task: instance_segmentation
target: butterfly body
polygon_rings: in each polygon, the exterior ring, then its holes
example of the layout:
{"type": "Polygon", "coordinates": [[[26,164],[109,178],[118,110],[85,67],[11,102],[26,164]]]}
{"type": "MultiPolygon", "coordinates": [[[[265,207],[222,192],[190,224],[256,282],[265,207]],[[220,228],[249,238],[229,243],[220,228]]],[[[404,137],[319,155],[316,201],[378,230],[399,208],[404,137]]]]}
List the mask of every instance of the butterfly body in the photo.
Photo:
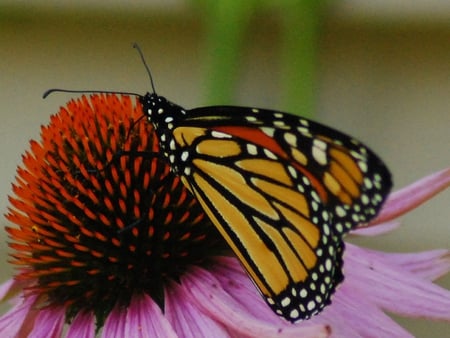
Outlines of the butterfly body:
{"type": "Polygon", "coordinates": [[[228,243],[273,311],[292,322],[310,318],[328,304],[337,285],[342,282],[343,234],[362,223],[366,223],[377,214],[391,187],[390,173],[381,160],[369,149],[358,141],[333,129],[309,120],[285,113],[270,110],[229,106],[206,107],[187,110],[153,93],[140,97],[144,112],[155,128],[161,151],[175,174],[180,175],[183,182],[198,200],[209,217],[228,243]]]}

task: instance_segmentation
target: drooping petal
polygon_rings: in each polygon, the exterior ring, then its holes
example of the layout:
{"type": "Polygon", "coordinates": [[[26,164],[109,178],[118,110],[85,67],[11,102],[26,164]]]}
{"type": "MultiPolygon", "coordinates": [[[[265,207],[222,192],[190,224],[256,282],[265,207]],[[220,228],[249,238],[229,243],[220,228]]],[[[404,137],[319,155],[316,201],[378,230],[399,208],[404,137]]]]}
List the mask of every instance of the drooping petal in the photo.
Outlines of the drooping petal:
{"type": "Polygon", "coordinates": [[[443,190],[449,186],[450,186],[450,168],[448,168],[423,178],[408,186],[391,194],[388,198],[379,216],[371,223],[372,225],[377,224],[391,220],[415,208],[443,190]]]}
{"type": "Polygon", "coordinates": [[[450,250],[440,249],[442,250],[434,250],[417,253],[405,254],[385,254],[390,256],[388,260],[412,273],[416,276],[432,281],[441,277],[450,271],[450,250]]]}
{"type": "Polygon", "coordinates": [[[387,337],[394,338],[412,338],[412,335],[404,329],[388,316],[375,304],[364,298],[364,294],[362,294],[353,288],[353,283],[343,284],[337,291],[333,300],[333,304],[325,309],[323,313],[310,320],[318,324],[324,322],[329,324],[332,329],[332,338],[338,338],[344,337],[349,338],[387,337]]]}
{"type": "Polygon", "coordinates": [[[366,255],[365,250],[352,245],[348,244],[345,258],[347,266],[346,271],[347,281],[346,285],[351,285],[353,291],[357,290],[361,295],[361,300],[367,300],[380,307],[388,311],[408,316],[417,317],[428,317],[436,319],[448,320],[450,317],[450,291],[421,278],[417,278],[414,274],[400,267],[395,265],[391,262],[380,259],[374,259],[370,255],[366,255]]]}
{"type": "MultiPolygon", "coordinates": [[[[214,319],[222,323],[227,327],[234,331],[237,335],[253,337],[274,337],[278,336],[287,337],[309,337],[313,338],[328,337],[330,333],[330,328],[326,325],[309,326],[295,325],[279,321],[277,326],[249,313],[246,308],[222,287],[220,282],[212,273],[200,268],[193,268],[193,273],[187,274],[182,277],[182,286],[186,288],[191,296],[191,300],[209,316],[214,319]]],[[[264,302],[254,289],[252,301],[249,303],[253,306],[259,302],[264,302]]]]}
{"type": "MultiPolygon", "coordinates": [[[[355,247],[360,250],[364,250],[364,255],[367,260],[374,260],[388,262],[393,266],[397,267],[399,272],[405,270],[415,275],[415,277],[431,281],[440,277],[450,271],[450,251],[445,249],[435,250],[413,253],[390,253],[373,250],[365,248],[363,249],[355,247]]],[[[348,248],[352,246],[351,244],[347,244],[348,248]]]]}
{"type": "Polygon", "coordinates": [[[388,233],[400,227],[401,223],[398,221],[389,221],[391,222],[387,222],[375,224],[369,224],[368,226],[356,228],[356,229],[351,231],[350,233],[351,235],[362,236],[377,236],[388,233]]]}

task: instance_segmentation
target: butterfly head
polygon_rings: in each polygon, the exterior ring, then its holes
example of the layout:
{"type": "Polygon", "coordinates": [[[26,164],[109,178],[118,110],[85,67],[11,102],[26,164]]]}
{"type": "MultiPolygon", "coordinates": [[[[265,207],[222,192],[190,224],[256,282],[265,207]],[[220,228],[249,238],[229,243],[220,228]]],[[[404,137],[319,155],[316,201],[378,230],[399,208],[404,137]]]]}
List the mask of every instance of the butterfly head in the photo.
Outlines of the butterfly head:
{"type": "Polygon", "coordinates": [[[164,157],[166,157],[171,165],[171,170],[175,172],[179,171],[178,166],[174,163],[177,151],[176,147],[176,143],[173,137],[173,131],[179,124],[180,120],[186,115],[186,111],[181,107],[169,101],[165,98],[154,93],[148,93],[145,95],[140,97],[143,111],[148,120],[153,126],[159,141],[160,148],[164,157]]]}
{"type": "Polygon", "coordinates": [[[146,114],[148,121],[152,123],[158,133],[158,129],[165,129],[172,130],[174,126],[174,121],[181,115],[185,115],[185,110],[169,101],[165,98],[154,93],[148,93],[140,98],[143,109],[144,114],[146,114]]]}

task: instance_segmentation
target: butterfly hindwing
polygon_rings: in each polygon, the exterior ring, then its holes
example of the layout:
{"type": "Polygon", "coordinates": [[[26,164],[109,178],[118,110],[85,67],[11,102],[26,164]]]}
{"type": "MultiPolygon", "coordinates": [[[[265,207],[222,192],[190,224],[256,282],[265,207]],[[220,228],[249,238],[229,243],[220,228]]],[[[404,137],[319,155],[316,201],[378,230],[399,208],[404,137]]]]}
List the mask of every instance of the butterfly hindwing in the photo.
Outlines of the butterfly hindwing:
{"type": "MultiPolygon", "coordinates": [[[[244,140],[213,132],[206,131],[203,136],[196,138],[192,146],[197,152],[191,163],[192,174],[183,178],[211,219],[235,252],[259,289],[275,312],[292,321],[308,318],[327,304],[336,284],[342,280],[340,251],[341,239],[334,235],[330,223],[331,217],[306,176],[290,168],[288,162],[274,156],[266,159],[267,152],[264,148],[251,144],[255,149],[250,153],[245,150],[250,145],[244,140]],[[220,139],[222,147],[215,146],[220,139]]],[[[190,139],[190,129],[182,127],[174,132],[184,133],[184,139],[190,139]]]]}

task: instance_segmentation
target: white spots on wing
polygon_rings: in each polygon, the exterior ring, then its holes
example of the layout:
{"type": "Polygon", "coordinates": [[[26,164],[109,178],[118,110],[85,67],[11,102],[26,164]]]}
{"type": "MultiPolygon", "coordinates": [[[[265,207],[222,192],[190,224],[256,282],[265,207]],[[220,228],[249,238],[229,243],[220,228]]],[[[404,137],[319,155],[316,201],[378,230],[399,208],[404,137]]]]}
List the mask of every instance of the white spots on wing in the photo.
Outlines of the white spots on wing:
{"type": "Polygon", "coordinates": [[[232,138],[232,136],[228,134],[222,132],[216,131],[212,130],[214,131],[211,131],[211,136],[215,138],[232,138]]]}
{"type": "Polygon", "coordinates": [[[364,185],[368,190],[369,188],[369,190],[373,188],[373,184],[371,179],[367,177],[365,177],[364,180],[364,185]]]}
{"type": "Polygon", "coordinates": [[[273,123],[274,126],[279,128],[283,128],[287,125],[283,122],[285,121],[279,120],[275,120],[273,123]]]}
{"type": "Polygon", "coordinates": [[[281,305],[282,307],[286,307],[291,303],[291,299],[288,297],[286,297],[281,300],[281,305]]]}
{"type": "Polygon", "coordinates": [[[331,271],[333,267],[333,265],[331,259],[327,258],[329,259],[326,259],[325,263],[325,267],[326,271],[331,271]]]}
{"type": "Polygon", "coordinates": [[[301,298],[306,298],[308,296],[308,292],[307,290],[303,288],[303,289],[300,290],[299,295],[301,298]]]}
{"type": "Polygon", "coordinates": [[[314,191],[311,191],[311,195],[312,197],[315,201],[320,203],[321,201],[320,197],[319,196],[316,191],[312,190],[314,191]]]}
{"type": "Polygon", "coordinates": [[[364,156],[359,152],[352,150],[351,149],[350,154],[351,156],[358,160],[364,160],[364,156]]]}
{"type": "Polygon", "coordinates": [[[274,137],[275,129],[270,127],[261,127],[261,131],[262,131],[267,135],[271,137],[274,137]]]}
{"type": "Polygon", "coordinates": [[[366,173],[368,169],[367,163],[364,161],[358,161],[358,163],[357,161],[358,165],[363,173],[366,173]]]}
{"type": "Polygon", "coordinates": [[[169,148],[170,150],[174,150],[176,149],[176,145],[174,139],[171,139],[169,144],[169,148]]]}
{"type": "Polygon", "coordinates": [[[289,165],[287,167],[288,171],[292,178],[297,179],[298,175],[296,170],[293,166],[289,165]]]}
{"type": "Polygon", "coordinates": [[[289,315],[291,319],[295,319],[299,317],[300,314],[298,310],[297,309],[293,309],[289,314],[289,315]]]}
{"type": "Polygon", "coordinates": [[[303,176],[302,179],[305,186],[309,186],[310,184],[310,180],[305,176],[303,176]]]}
{"type": "Polygon", "coordinates": [[[336,211],[336,215],[342,218],[343,217],[345,217],[347,213],[345,209],[341,206],[336,206],[335,211],[336,211]]]}
{"type": "Polygon", "coordinates": [[[276,160],[277,158],[277,157],[274,153],[269,150],[265,148],[264,149],[264,153],[266,157],[272,159],[276,160]]]}
{"type": "Polygon", "coordinates": [[[284,115],[280,112],[276,112],[272,115],[276,118],[282,118],[283,116],[284,115]]]}
{"type": "Polygon", "coordinates": [[[297,136],[292,133],[287,132],[285,133],[284,134],[284,138],[287,143],[292,146],[295,147],[297,146],[297,136]]]}
{"type": "Polygon", "coordinates": [[[323,141],[318,139],[313,140],[312,154],[313,158],[321,165],[326,165],[327,163],[327,156],[326,152],[327,148],[327,144],[323,141]]]}
{"type": "Polygon", "coordinates": [[[189,157],[189,152],[187,151],[183,151],[181,154],[181,159],[184,163],[189,157]]]}
{"type": "Polygon", "coordinates": [[[305,137],[312,137],[312,135],[309,129],[310,128],[304,127],[297,127],[297,131],[305,137]]]}
{"type": "Polygon", "coordinates": [[[248,154],[255,156],[258,153],[257,148],[254,144],[248,143],[246,147],[247,149],[248,154]]]}

